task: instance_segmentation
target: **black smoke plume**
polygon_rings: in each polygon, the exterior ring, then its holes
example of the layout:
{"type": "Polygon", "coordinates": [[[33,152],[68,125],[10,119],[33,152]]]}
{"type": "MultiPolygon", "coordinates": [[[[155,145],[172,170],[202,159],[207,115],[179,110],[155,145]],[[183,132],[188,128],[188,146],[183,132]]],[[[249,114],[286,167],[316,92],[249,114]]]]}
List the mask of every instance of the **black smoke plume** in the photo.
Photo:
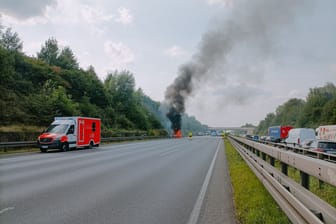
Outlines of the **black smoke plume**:
{"type": "Polygon", "coordinates": [[[168,119],[172,122],[171,128],[175,130],[176,129],[181,129],[181,113],[185,112],[185,98],[191,93],[193,89],[192,82],[192,77],[194,72],[195,71],[189,70],[194,68],[191,66],[186,66],[188,65],[181,67],[180,71],[180,75],[175,79],[174,83],[167,88],[165,98],[166,96],[166,102],[168,103],[169,107],[167,115],[168,119]]]}
{"type": "Polygon", "coordinates": [[[167,116],[172,123],[172,129],[181,128],[181,113],[185,113],[185,104],[186,100],[195,90],[195,84],[201,87],[207,81],[212,79],[220,73],[225,82],[225,66],[228,66],[227,60],[235,49],[243,48],[249,50],[249,53],[255,55],[255,58],[261,61],[271,56],[274,49],[273,37],[277,35],[280,28],[292,22],[299,9],[304,8],[311,3],[311,0],[304,1],[296,0],[256,0],[252,1],[248,0],[238,0],[233,1],[232,18],[214,25],[212,29],[204,34],[200,43],[198,52],[193,55],[190,62],[181,66],[177,77],[171,85],[166,89],[165,96],[165,100],[168,105],[168,111],[167,116]]]}

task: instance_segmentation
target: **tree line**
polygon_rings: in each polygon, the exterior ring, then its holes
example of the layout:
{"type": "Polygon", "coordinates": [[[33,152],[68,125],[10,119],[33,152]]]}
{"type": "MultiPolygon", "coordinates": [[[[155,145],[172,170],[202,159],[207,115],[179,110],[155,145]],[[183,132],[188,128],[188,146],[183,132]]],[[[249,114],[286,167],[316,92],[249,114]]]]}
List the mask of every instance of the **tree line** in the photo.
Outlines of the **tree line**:
{"type": "Polygon", "coordinates": [[[326,83],[323,87],[319,87],[311,88],[305,100],[296,98],[289,99],[288,101],[281,105],[277,107],[275,113],[271,113],[267,114],[265,118],[259,124],[256,129],[256,133],[260,135],[267,135],[268,127],[272,126],[283,125],[290,125],[299,128],[316,128],[322,125],[329,125],[336,124],[336,88],[335,84],[331,83],[326,83]]]}
{"type": "MultiPolygon", "coordinates": [[[[8,28],[0,27],[0,121],[0,125],[11,125],[16,124],[46,126],[57,116],[78,116],[97,117],[101,118],[104,128],[115,130],[141,130],[151,134],[167,134],[167,120],[160,110],[161,104],[146,96],[141,89],[135,89],[135,82],[134,75],[128,70],[109,72],[104,81],[100,80],[93,66],[86,69],[80,68],[77,59],[70,47],[60,48],[55,38],[49,38],[42,46],[36,57],[27,56],[22,52],[23,44],[17,33],[8,28]]],[[[195,120],[196,126],[201,124],[195,120]]]]}
{"type": "MultiPolygon", "coordinates": [[[[150,97],[146,96],[141,89],[135,89],[134,75],[129,71],[115,71],[108,74],[104,81],[100,80],[93,66],[83,69],[79,67],[79,63],[70,47],[60,48],[55,38],[49,38],[42,46],[36,57],[27,56],[22,52],[23,44],[17,33],[8,28],[6,29],[0,25],[0,125],[9,125],[16,124],[45,126],[49,124],[55,116],[78,116],[101,117],[104,129],[122,130],[141,130],[152,134],[170,132],[170,123],[166,117],[161,103],[153,101],[150,97]]],[[[257,134],[262,135],[267,134],[268,127],[278,125],[291,125],[295,127],[304,127],[315,128],[321,125],[336,124],[336,88],[334,83],[327,83],[322,87],[316,87],[310,89],[306,99],[293,98],[278,107],[274,113],[269,113],[256,127],[257,134]]],[[[203,125],[193,117],[184,114],[182,121],[183,131],[203,132],[207,130],[207,126],[203,125]]]]}

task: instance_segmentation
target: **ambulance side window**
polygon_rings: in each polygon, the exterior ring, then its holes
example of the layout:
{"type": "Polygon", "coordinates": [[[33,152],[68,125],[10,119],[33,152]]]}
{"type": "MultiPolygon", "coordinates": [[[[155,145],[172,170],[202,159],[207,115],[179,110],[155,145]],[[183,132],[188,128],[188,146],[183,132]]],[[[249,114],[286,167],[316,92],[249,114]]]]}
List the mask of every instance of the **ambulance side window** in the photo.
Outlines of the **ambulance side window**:
{"type": "Polygon", "coordinates": [[[71,125],[67,133],[68,134],[74,134],[74,125],[71,125]]]}
{"type": "Polygon", "coordinates": [[[96,123],[94,121],[92,124],[92,132],[95,132],[96,130],[96,123]]]}

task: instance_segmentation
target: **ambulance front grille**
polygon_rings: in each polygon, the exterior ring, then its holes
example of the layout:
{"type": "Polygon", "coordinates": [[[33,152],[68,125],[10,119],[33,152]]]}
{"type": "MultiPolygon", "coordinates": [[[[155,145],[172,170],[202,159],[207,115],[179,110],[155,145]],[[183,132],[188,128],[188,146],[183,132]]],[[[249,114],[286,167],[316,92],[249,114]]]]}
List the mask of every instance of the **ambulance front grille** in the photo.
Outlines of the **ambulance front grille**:
{"type": "Polygon", "coordinates": [[[40,141],[41,142],[45,143],[52,142],[52,138],[41,138],[40,141]]]}

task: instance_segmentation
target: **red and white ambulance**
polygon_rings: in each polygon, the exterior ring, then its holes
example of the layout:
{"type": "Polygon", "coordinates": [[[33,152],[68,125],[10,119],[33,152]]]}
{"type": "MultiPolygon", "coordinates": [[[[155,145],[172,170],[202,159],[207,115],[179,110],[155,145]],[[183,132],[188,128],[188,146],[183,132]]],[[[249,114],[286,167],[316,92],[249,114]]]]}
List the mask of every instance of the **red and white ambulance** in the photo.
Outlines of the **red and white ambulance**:
{"type": "Polygon", "coordinates": [[[63,151],[67,151],[71,148],[75,148],[86,147],[91,148],[94,146],[98,147],[101,141],[101,120],[97,118],[79,117],[55,117],[53,122],[51,124],[38,138],[38,144],[40,148],[41,152],[46,152],[50,149],[60,149],[63,151]]]}

